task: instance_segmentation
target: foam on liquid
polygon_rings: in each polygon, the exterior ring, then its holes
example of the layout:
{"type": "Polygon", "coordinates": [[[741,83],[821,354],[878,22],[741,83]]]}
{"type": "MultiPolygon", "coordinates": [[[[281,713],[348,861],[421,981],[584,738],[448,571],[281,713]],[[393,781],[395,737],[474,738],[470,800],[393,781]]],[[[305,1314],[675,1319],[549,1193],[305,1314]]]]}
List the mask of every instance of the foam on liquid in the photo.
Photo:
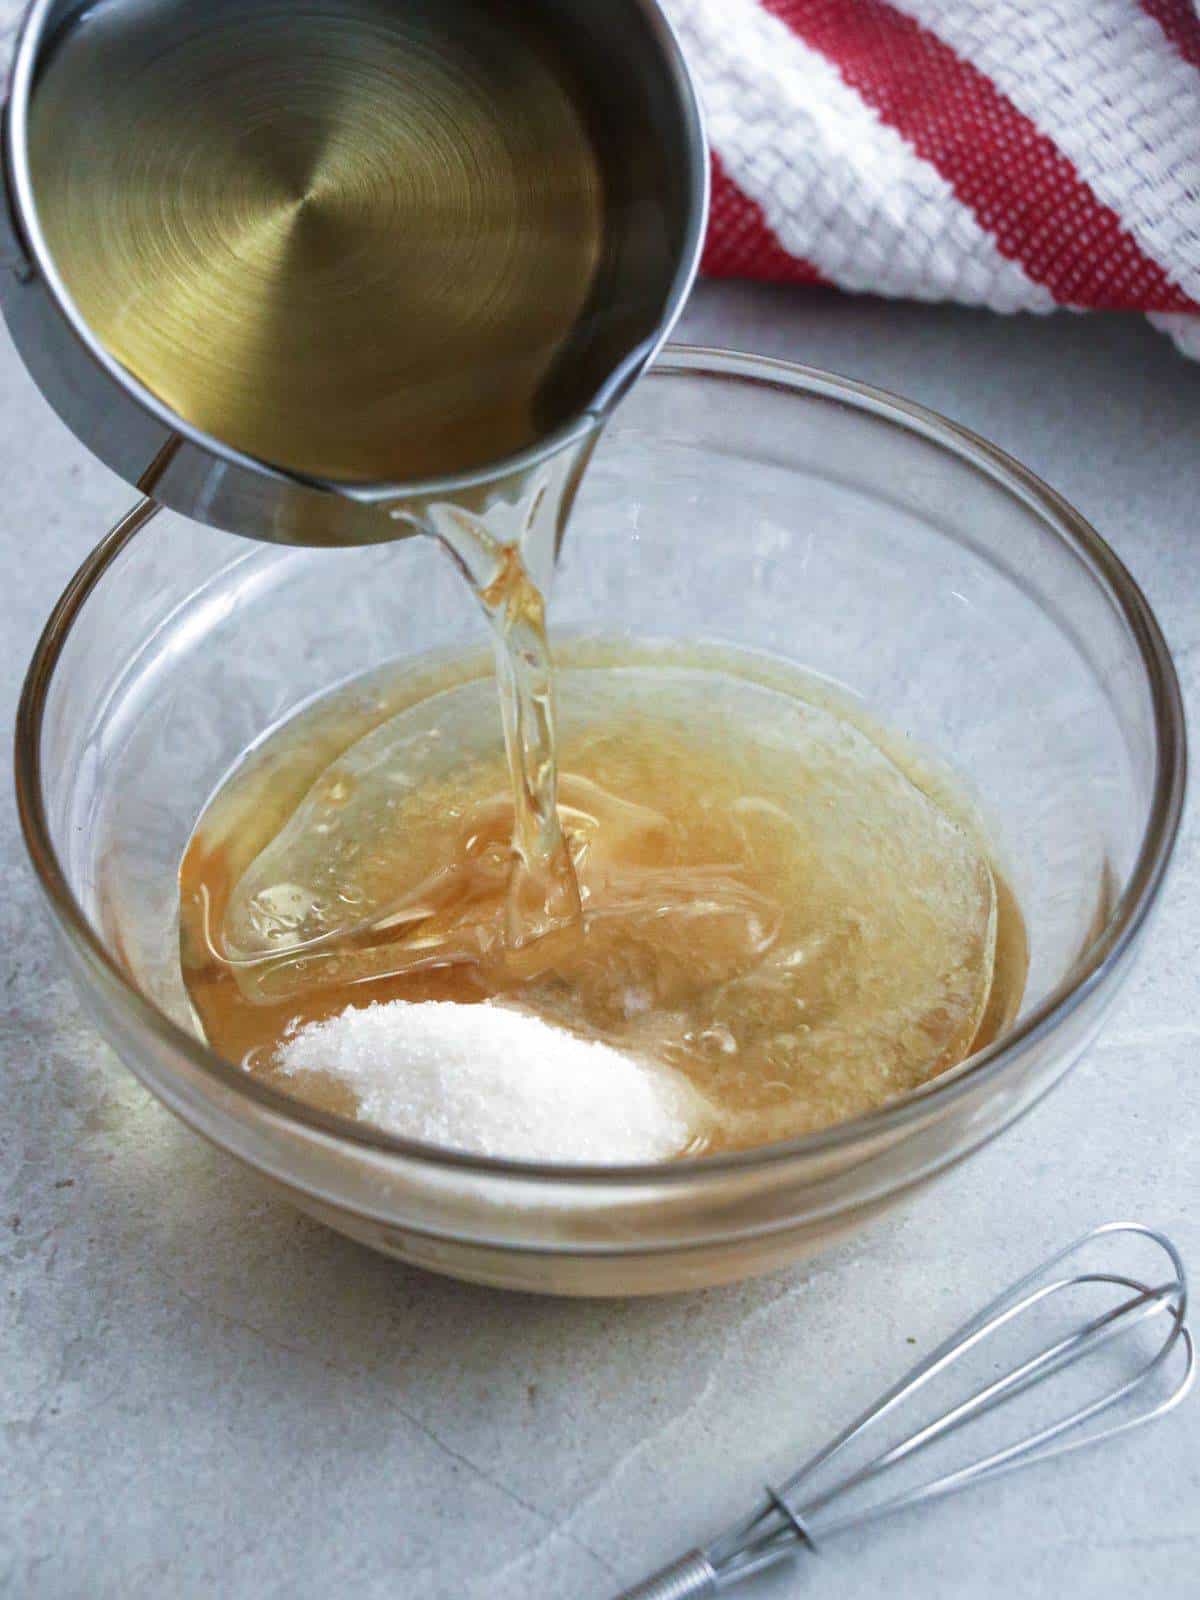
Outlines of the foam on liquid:
{"type": "MultiPolygon", "coordinates": [[[[188,986],[210,1042],[227,1056],[277,1079],[279,1045],[289,1030],[377,1000],[478,1002],[499,997],[572,1033],[679,1072],[713,1112],[693,1133],[704,1150],[752,1145],[830,1124],[888,1101],[957,1063],[1012,1017],[1025,971],[1020,921],[976,824],[941,783],[803,674],[730,651],[591,645],[568,648],[559,678],[559,811],[581,901],[578,926],[531,969],[510,938],[513,794],[497,739],[494,682],[469,661],[382,675],[313,707],[269,737],[218,794],[200,824],[182,869],[183,953],[188,986]]],[[[334,1110],[364,1111],[345,1074],[312,1072],[288,1085],[334,1110]]]]}

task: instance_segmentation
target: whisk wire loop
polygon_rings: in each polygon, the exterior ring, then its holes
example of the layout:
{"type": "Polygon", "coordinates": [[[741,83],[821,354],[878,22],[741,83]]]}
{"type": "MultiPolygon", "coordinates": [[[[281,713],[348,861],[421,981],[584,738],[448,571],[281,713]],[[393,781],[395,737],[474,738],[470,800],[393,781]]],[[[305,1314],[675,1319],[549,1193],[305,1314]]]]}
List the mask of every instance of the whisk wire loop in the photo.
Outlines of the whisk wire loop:
{"type": "Polygon", "coordinates": [[[1012,1285],[959,1328],[777,1488],[767,1487],[767,1501],[719,1538],[629,1594],[646,1600],[695,1600],[717,1594],[806,1547],[814,1552],[830,1537],[1036,1462],[1045,1462],[1126,1433],[1166,1414],[1183,1400],[1196,1379],[1196,1351],[1187,1323],[1188,1299],[1186,1271],[1176,1247],[1164,1234],[1140,1224],[1115,1221],[1090,1230],[1012,1285]],[[1163,1316],[1170,1322],[1162,1339],[1131,1375],[1034,1432],[971,1463],[858,1509],[836,1510],[837,1503],[893,1468],[1131,1332],[1138,1325],[1163,1316]],[[1058,1296],[1090,1285],[1128,1290],[1128,1296],[948,1408],[831,1485],[818,1490],[814,1482],[819,1472],[926,1386],[999,1330],[1058,1296]],[[1047,1279],[1047,1275],[1092,1244],[1115,1235],[1138,1236],[1157,1246],[1169,1259],[1172,1277],[1149,1284],[1122,1272],[1084,1271],[1047,1279]],[[1183,1371],[1163,1399],[1134,1415],[1082,1433],[1085,1425],[1130,1399],[1159,1373],[1178,1346],[1183,1352],[1183,1371]],[[680,1589],[688,1561],[704,1578],[680,1589]]]}
{"type": "MultiPolygon", "coordinates": [[[[1010,1401],[1099,1346],[1127,1332],[1121,1318],[1139,1319],[1167,1308],[1174,1285],[1168,1285],[1136,1295],[1068,1337],[1046,1348],[1004,1377],[988,1385],[879,1456],[831,1490],[810,1502],[810,1510],[815,1510],[966,1425],[980,1413],[1010,1401]]],[[[1132,1386],[1127,1386],[998,1455],[1030,1452],[1040,1444],[1118,1402],[1132,1386]]],[[[1090,1275],[1086,1278],[1060,1281],[1018,1303],[1005,1316],[987,1324],[975,1338],[980,1339],[998,1330],[1003,1323],[1054,1293],[1082,1282],[1103,1282],[1137,1288],[1135,1281],[1110,1275],[1090,1275]]],[[[1142,1382],[1152,1369],[1148,1368],[1135,1382],[1142,1382]]]]}

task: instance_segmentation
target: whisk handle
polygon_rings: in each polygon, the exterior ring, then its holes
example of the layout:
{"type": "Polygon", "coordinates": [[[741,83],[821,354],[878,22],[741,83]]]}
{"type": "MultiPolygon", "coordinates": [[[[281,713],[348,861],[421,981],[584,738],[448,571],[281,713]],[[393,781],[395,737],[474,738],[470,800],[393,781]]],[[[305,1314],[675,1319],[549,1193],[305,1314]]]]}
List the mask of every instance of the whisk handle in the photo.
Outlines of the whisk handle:
{"type": "Polygon", "coordinates": [[[706,1600],[718,1594],[716,1573],[704,1553],[696,1549],[621,1595],[617,1600],[706,1600]]]}

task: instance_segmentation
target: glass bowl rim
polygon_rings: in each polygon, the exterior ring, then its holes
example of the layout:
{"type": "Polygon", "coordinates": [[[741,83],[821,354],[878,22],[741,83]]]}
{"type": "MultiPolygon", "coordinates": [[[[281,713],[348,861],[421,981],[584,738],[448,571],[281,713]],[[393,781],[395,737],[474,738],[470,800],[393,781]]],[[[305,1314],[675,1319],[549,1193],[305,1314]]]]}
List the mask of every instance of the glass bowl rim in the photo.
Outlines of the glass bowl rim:
{"type": "Polygon", "coordinates": [[[57,925],[86,964],[115,988],[127,1013],[169,1051],[181,1053],[190,1065],[263,1112],[336,1145],[501,1179],[616,1186],[626,1183],[681,1183],[813,1157],[896,1134],[999,1075],[1030,1047],[1054,1032],[1116,971],[1144,925],[1161,890],[1180,825],[1186,781],[1186,724],[1178,677],[1158,622],[1137,583],[1105,540],[1066,500],[1010,455],[971,431],[924,406],[868,384],[799,364],[713,347],[668,344],[641,380],[679,376],[726,379],[828,401],[871,415],[939,447],[1029,504],[1053,534],[1079,558],[1093,583],[1107,592],[1136,643],[1154,713],[1155,769],[1149,816],[1125,890],[1072,972],[1007,1032],[948,1072],[879,1109],[795,1138],[739,1151],[653,1163],[603,1165],[521,1161],[475,1154],[397,1136],[351,1118],[318,1110],[255,1079],[168,1017],[130,982],[94,931],[67,881],[50,835],[42,783],[40,737],[48,693],[69,632],[89,596],[146,519],[127,514],[86,557],[56,603],[34,650],[23,686],[15,726],[15,780],[20,821],[29,856],[57,925]]]}

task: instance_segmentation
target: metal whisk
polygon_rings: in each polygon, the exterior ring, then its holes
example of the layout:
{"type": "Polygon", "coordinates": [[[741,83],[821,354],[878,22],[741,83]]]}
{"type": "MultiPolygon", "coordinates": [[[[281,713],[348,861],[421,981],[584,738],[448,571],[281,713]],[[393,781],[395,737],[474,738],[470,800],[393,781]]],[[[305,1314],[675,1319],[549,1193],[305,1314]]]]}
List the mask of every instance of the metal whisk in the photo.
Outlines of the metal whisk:
{"type": "Polygon", "coordinates": [[[1178,1250],[1164,1234],[1138,1224],[1113,1222],[1095,1228],[1041,1264],[975,1315],[777,1489],[768,1487],[760,1508],[703,1548],[691,1552],[622,1596],[620,1600],[698,1600],[718,1594],[803,1550],[815,1551],[833,1536],[1035,1462],[1042,1462],[1117,1436],[1165,1414],[1183,1400],[1195,1378],[1195,1348],[1187,1323],[1187,1277],[1178,1250]],[[1052,1423],[965,1466],[852,1510],[842,1503],[854,1492],[874,1483],[890,1469],[1125,1336],[1138,1325],[1163,1318],[1164,1325],[1153,1346],[1141,1349],[1133,1372],[1108,1383],[1099,1397],[1074,1406],[1052,1423]],[[824,1489],[814,1483],[818,1472],[990,1336],[1058,1296],[1086,1285],[1108,1286],[1122,1293],[1115,1304],[938,1414],[824,1489]],[[1136,1235],[1157,1245],[1170,1263],[1171,1277],[1149,1284],[1118,1271],[1078,1271],[1056,1276],[1055,1269],[1090,1245],[1120,1235],[1136,1235]],[[1086,1425],[1145,1389],[1179,1346],[1183,1370],[1163,1398],[1141,1396],[1141,1408],[1133,1414],[1090,1430],[1086,1425]]]}

